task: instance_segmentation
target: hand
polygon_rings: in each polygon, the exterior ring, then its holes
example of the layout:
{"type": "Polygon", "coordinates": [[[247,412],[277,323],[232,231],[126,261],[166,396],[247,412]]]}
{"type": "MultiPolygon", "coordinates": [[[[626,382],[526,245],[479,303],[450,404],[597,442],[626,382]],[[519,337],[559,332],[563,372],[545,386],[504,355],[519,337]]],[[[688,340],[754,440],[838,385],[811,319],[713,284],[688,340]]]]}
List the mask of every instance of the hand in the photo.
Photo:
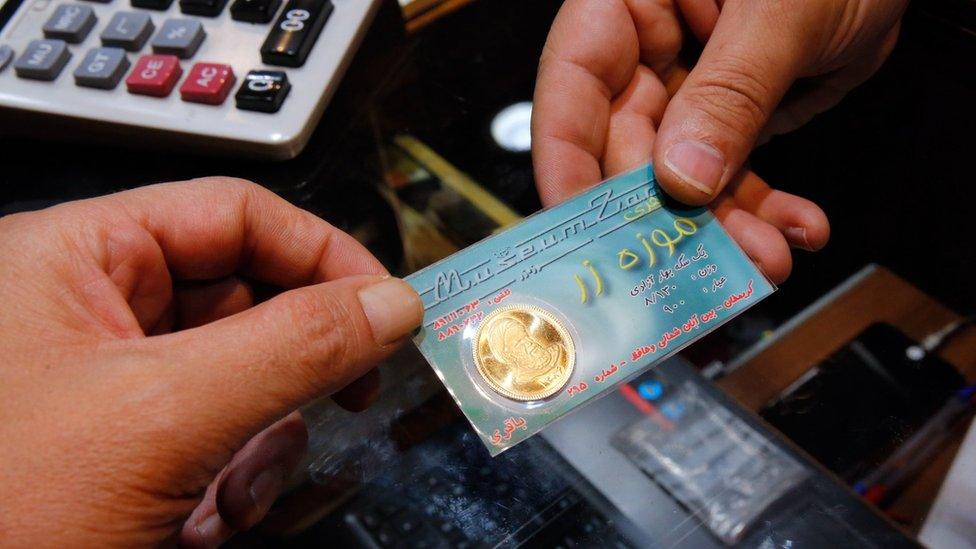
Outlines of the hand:
{"type": "Polygon", "coordinates": [[[0,527],[5,542],[15,545],[146,545],[175,540],[187,545],[216,545],[235,531],[251,527],[267,510],[304,451],[305,427],[293,410],[316,397],[346,388],[345,399],[359,405],[370,391],[369,368],[418,326],[423,312],[418,295],[404,282],[388,277],[382,267],[356,240],[250,182],[215,178],[154,186],[0,219],[0,348],[3,352],[0,385],[0,527]],[[284,288],[280,294],[256,306],[248,279],[284,288]]]}
{"type": "Polygon", "coordinates": [[[767,131],[787,130],[840,99],[844,92],[874,71],[892,46],[903,1],[895,0],[854,4],[821,0],[730,0],[721,6],[711,0],[568,0],[556,18],[540,63],[533,122],[533,144],[536,178],[543,201],[549,205],[614,174],[654,159],[656,174],[667,192],[690,204],[709,203],[729,232],[774,281],[786,279],[792,266],[788,245],[810,250],[822,248],[830,234],[825,214],[814,203],[774,189],[741,165],[786,88],[798,77],[816,74],[817,62],[808,59],[808,70],[783,73],[777,65],[759,61],[779,57],[788,49],[813,54],[807,35],[816,34],[820,44],[834,44],[834,53],[821,48],[820,59],[835,58],[835,64],[819,62],[820,70],[836,70],[821,80],[822,89],[812,88],[785,102],[767,131]],[[684,38],[679,15],[707,45],[691,75],[677,59],[684,38]],[[856,17],[834,18],[841,7],[856,17]],[[770,78],[779,82],[778,87],[765,84],[770,78]],[[692,142],[672,150],[672,144],[692,142]],[[834,69],[846,59],[845,69],[834,69]]]}

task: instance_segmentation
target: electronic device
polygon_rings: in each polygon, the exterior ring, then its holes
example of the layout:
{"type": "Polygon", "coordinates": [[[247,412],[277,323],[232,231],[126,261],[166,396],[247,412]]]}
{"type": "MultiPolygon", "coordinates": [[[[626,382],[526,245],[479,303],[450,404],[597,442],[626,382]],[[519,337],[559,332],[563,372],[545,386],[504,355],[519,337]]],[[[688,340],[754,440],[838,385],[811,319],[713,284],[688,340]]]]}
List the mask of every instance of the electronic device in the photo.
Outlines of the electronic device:
{"type": "Polygon", "coordinates": [[[0,12],[0,107],[50,115],[61,121],[82,120],[80,131],[98,128],[125,140],[159,137],[165,142],[184,144],[198,150],[220,150],[285,159],[297,155],[306,144],[379,4],[379,0],[7,0],[0,12]]]}
{"type": "Polygon", "coordinates": [[[809,371],[760,412],[761,416],[839,476],[852,483],[876,467],[965,384],[965,380],[951,365],[935,355],[924,352],[919,344],[889,324],[878,323],[870,326],[819,365],[809,371]]]}
{"type": "Polygon", "coordinates": [[[619,548],[635,546],[620,535],[618,521],[625,520],[593,490],[539,437],[496,458],[492,459],[464,424],[455,423],[408,452],[399,463],[391,464],[383,474],[363,485],[358,493],[328,518],[289,543],[299,547],[320,547],[323,543],[346,547],[421,547],[458,549],[497,547],[553,548],[573,546],[619,548]]]}
{"type": "Polygon", "coordinates": [[[320,486],[292,497],[294,502],[273,510],[271,515],[294,521],[281,538],[262,535],[258,544],[246,533],[236,546],[341,547],[533,548],[608,547],[672,547],[717,548],[729,546],[684,498],[672,491],[692,489],[717,512],[741,512],[720,503],[743,500],[745,484],[767,490],[775,501],[758,514],[733,547],[843,546],[848,547],[913,547],[909,540],[828,476],[811,467],[749,414],[740,409],[676,356],[589,406],[554,423],[542,433],[492,459],[448,397],[442,393],[387,424],[389,413],[403,413],[405,403],[443,391],[436,379],[424,383],[422,373],[402,374],[403,362],[382,372],[394,403],[382,397],[374,408],[355,416],[330,404],[322,411],[305,413],[311,431],[322,433],[321,443],[311,442],[312,476],[320,486]],[[737,464],[725,483],[684,481],[646,469],[643,452],[621,451],[612,441],[644,420],[660,421],[670,432],[665,450],[690,449],[677,465],[696,472],[707,461],[737,464]],[[787,495],[771,486],[778,476],[770,467],[785,466],[804,471],[799,485],[787,495]],[[718,444],[709,446],[707,431],[721,426],[718,444]],[[762,447],[764,458],[750,453],[762,447]]]}

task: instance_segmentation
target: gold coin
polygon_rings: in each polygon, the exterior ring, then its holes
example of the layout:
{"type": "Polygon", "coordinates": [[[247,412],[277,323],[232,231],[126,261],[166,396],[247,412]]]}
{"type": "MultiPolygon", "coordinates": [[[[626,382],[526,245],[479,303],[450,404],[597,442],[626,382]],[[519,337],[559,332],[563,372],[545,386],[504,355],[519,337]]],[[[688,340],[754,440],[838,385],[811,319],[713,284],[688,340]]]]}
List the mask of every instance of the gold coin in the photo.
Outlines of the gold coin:
{"type": "Polygon", "coordinates": [[[540,307],[527,305],[502,307],[485,316],[478,328],[473,345],[474,361],[480,374],[493,390],[511,399],[526,401],[542,399],[557,393],[569,380],[575,364],[575,346],[568,332],[552,314],[540,307]]]}

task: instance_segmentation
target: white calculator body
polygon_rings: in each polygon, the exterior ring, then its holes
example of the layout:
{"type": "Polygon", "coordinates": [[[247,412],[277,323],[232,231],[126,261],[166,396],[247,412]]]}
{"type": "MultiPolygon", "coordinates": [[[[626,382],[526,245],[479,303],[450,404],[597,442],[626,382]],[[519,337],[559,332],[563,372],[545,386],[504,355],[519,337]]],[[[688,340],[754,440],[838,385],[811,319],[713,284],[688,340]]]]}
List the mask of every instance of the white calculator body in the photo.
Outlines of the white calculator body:
{"type": "Polygon", "coordinates": [[[8,17],[0,33],[0,107],[84,120],[125,140],[137,135],[158,134],[170,142],[186,142],[196,148],[284,159],[293,157],[302,151],[378,7],[379,0],[7,0],[2,9],[8,17]]]}

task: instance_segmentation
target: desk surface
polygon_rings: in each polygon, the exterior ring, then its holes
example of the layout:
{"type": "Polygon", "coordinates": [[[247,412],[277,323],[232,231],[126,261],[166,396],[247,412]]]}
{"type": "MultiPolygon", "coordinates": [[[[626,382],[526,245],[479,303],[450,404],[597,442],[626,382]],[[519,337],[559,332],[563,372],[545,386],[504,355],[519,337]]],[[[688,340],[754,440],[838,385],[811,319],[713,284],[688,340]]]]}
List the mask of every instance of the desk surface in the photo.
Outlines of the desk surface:
{"type": "MultiPolygon", "coordinates": [[[[756,411],[773,399],[811,368],[829,356],[870,325],[877,322],[889,322],[917,341],[959,318],[957,314],[886,268],[871,265],[855,275],[836,290],[802,312],[795,320],[783,326],[767,341],[732,365],[735,369],[717,383],[723,390],[748,409],[756,411]]],[[[925,469],[891,508],[894,513],[911,519],[907,525],[910,531],[917,533],[960,444],[966,428],[962,425],[951,441],[925,469]]],[[[970,383],[976,381],[976,327],[970,327],[948,342],[939,354],[958,369],[970,383]]]]}

